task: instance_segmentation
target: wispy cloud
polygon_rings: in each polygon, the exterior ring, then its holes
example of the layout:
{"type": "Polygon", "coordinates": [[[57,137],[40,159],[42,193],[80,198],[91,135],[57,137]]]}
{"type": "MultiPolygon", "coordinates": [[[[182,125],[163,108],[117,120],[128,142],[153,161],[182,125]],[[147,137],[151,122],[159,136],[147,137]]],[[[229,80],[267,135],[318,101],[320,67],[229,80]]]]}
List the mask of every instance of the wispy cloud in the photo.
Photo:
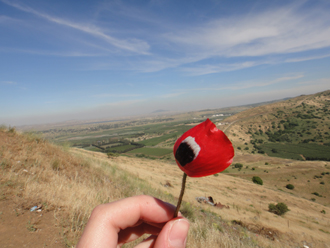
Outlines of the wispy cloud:
{"type": "Polygon", "coordinates": [[[287,59],[284,61],[289,63],[292,62],[301,62],[311,60],[321,59],[325,58],[330,57],[330,54],[324,54],[326,55],[313,56],[301,57],[291,59],[287,59]]]}
{"type": "Polygon", "coordinates": [[[144,41],[135,38],[127,39],[119,39],[107,34],[100,28],[94,25],[90,24],[83,24],[66,20],[43,13],[32,8],[27,6],[24,6],[20,4],[11,2],[7,0],[0,0],[4,3],[22,11],[27,12],[51,22],[78,30],[85,33],[101,39],[114,46],[121,49],[140,54],[147,54],[150,47],[148,43],[144,41]]]}
{"type": "Polygon", "coordinates": [[[138,97],[143,95],[139,94],[121,94],[107,93],[103,93],[105,94],[100,94],[94,95],[91,97],[102,98],[107,98],[111,97],[114,98],[133,97],[138,97]]]}
{"type": "Polygon", "coordinates": [[[319,9],[311,9],[307,12],[299,12],[299,6],[286,6],[278,9],[255,13],[244,16],[214,20],[199,27],[182,30],[171,34],[167,34],[166,38],[176,43],[179,43],[193,50],[200,48],[196,51],[202,51],[221,56],[259,56],[277,53],[291,53],[330,46],[330,22],[327,11],[323,11],[319,9]]]}
{"type": "MultiPolygon", "coordinates": [[[[311,87],[315,86],[315,89],[312,90],[318,89],[317,88],[317,86],[327,86],[328,89],[330,89],[330,78],[319,78],[321,79],[313,80],[304,81],[297,83],[300,85],[307,85],[311,87]]],[[[319,90],[323,90],[325,89],[321,89],[319,90]]]]}
{"type": "Polygon", "coordinates": [[[8,21],[13,21],[14,19],[7,16],[1,15],[0,16],[0,24],[8,21]]]}
{"type": "MultiPolygon", "coordinates": [[[[262,9],[248,10],[239,15],[232,15],[224,17],[211,16],[197,24],[191,20],[183,23],[179,23],[165,16],[158,16],[147,8],[115,1],[104,2],[98,5],[100,13],[97,19],[104,15],[111,16],[111,22],[107,18],[92,20],[89,16],[83,21],[79,21],[56,16],[32,7],[21,1],[0,0],[2,2],[19,10],[45,20],[60,27],[65,27],[63,32],[67,32],[66,27],[82,33],[79,43],[88,46],[89,50],[73,47],[62,47],[56,51],[49,52],[45,50],[29,49],[15,51],[41,55],[76,57],[100,57],[100,59],[86,62],[81,68],[85,70],[129,70],[138,72],[149,73],[170,69],[182,72],[186,75],[193,76],[241,70],[262,65],[298,62],[328,57],[329,55],[303,57],[300,53],[330,47],[330,21],[328,8],[322,9],[322,5],[306,8],[307,1],[298,1],[277,7],[270,7],[262,9]],[[119,25],[112,25],[118,20],[119,25]],[[138,27],[136,31],[133,27],[138,27]]],[[[2,17],[5,21],[6,17],[0,16],[0,24],[2,17]]]]}
{"type": "Polygon", "coordinates": [[[184,94],[184,92],[178,92],[176,93],[171,93],[158,96],[161,98],[171,98],[179,96],[184,94]]]}
{"type": "Polygon", "coordinates": [[[4,84],[11,85],[16,85],[17,83],[13,81],[3,81],[0,83],[4,84]]]}
{"type": "Polygon", "coordinates": [[[288,82],[303,78],[305,76],[302,74],[296,74],[298,75],[286,76],[267,81],[253,82],[245,82],[239,83],[233,86],[228,86],[224,88],[232,90],[245,89],[259,87],[263,87],[272,85],[284,82],[288,82]]]}
{"type": "Polygon", "coordinates": [[[300,55],[296,52],[303,52],[323,48],[330,47],[330,19],[327,11],[317,8],[311,8],[306,11],[301,11],[299,5],[293,5],[261,12],[251,13],[248,15],[216,19],[200,26],[181,29],[164,35],[164,39],[169,41],[191,58],[195,55],[191,61],[192,65],[187,61],[181,65],[182,70],[191,73],[191,75],[199,75],[229,71],[238,70],[263,64],[274,63],[270,60],[276,58],[276,63],[297,62],[304,60],[316,59],[320,58],[319,56],[302,58],[293,58],[300,55]],[[211,58],[215,61],[220,58],[223,60],[237,57],[242,61],[235,63],[216,63],[208,64],[203,61],[207,58],[211,58]],[[290,54],[290,59],[285,58],[284,54],[290,54]],[[257,60],[264,56],[268,56],[264,60],[257,60]],[[196,59],[199,55],[200,59],[198,64],[196,59]]]}
{"type": "Polygon", "coordinates": [[[303,78],[304,76],[302,73],[294,75],[280,77],[272,80],[256,81],[239,82],[231,84],[229,84],[225,86],[215,86],[199,88],[193,88],[178,90],[178,94],[182,94],[187,93],[190,91],[210,91],[231,90],[239,90],[253,88],[260,87],[264,87],[284,82],[288,82],[303,78]]]}
{"type": "Polygon", "coordinates": [[[34,55],[46,56],[65,57],[102,57],[107,56],[103,53],[91,53],[76,51],[60,51],[54,52],[56,51],[38,50],[26,49],[12,48],[2,47],[4,48],[0,48],[0,52],[7,53],[24,53],[34,55]]]}
{"type": "Polygon", "coordinates": [[[297,4],[293,4],[238,16],[214,19],[206,23],[203,23],[198,26],[190,26],[178,25],[178,28],[173,27],[171,32],[157,34],[165,41],[170,52],[146,58],[138,63],[132,65],[131,69],[144,72],[152,72],[170,68],[175,68],[186,73],[191,76],[202,75],[240,70],[267,64],[277,64],[291,62],[297,62],[305,60],[319,59],[319,56],[314,56],[302,58],[295,58],[300,55],[299,52],[303,52],[330,47],[330,19],[327,11],[320,8],[308,8],[308,11],[301,9],[303,2],[297,4]],[[239,60],[239,62],[229,62],[231,58],[239,60]],[[207,63],[210,58],[212,63],[207,63]],[[223,61],[220,63],[216,61],[223,61]]]}
{"type": "Polygon", "coordinates": [[[188,67],[183,67],[182,71],[187,72],[189,75],[194,76],[209,74],[214,73],[225,72],[238,70],[256,66],[262,64],[266,64],[265,62],[245,61],[244,62],[236,63],[230,63],[214,64],[210,64],[200,65],[188,67]]]}

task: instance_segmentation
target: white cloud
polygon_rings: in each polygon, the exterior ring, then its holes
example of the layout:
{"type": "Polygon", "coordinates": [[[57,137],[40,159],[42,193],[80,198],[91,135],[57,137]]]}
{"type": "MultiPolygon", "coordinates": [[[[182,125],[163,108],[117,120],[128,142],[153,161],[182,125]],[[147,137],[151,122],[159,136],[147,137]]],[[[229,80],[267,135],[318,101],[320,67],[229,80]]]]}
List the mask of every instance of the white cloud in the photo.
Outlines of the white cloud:
{"type": "Polygon", "coordinates": [[[317,88],[320,91],[326,90],[330,89],[330,78],[322,78],[315,80],[303,81],[298,83],[298,85],[304,85],[310,87],[310,89],[312,92],[316,90],[317,88]]]}
{"type": "Polygon", "coordinates": [[[199,88],[192,88],[179,90],[177,90],[181,92],[177,94],[182,94],[187,93],[190,91],[216,91],[229,90],[233,90],[233,91],[251,88],[255,88],[258,87],[258,88],[276,84],[284,82],[288,82],[303,78],[305,74],[298,73],[300,74],[284,76],[271,80],[255,81],[239,82],[231,84],[229,84],[225,86],[218,86],[199,88]]]}
{"type": "Polygon", "coordinates": [[[293,62],[301,62],[311,60],[321,59],[325,58],[330,57],[330,54],[324,54],[326,55],[313,56],[299,57],[291,59],[287,59],[284,61],[290,63],[293,62]]]}
{"type": "Polygon", "coordinates": [[[184,94],[184,92],[179,92],[175,93],[171,93],[163,95],[158,96],[161,98],[171,98],[179,96],[184,94]]]}
{"type": "Polygon", "coordinates": [[[12,21],[13,19],[7,16],[1,15],[0,16],[0,24],[8,21],[12,21]]]}
{"type": "Polygon", "coordinates": [[[0,48],[0,51],[6,53],[16,52],[30,54],[34,55],[47,56],[67,57],[102,57],[107,56],[103,53],[92,53],[76,51],[64,51],[58,52],[43,50],[22,49],[18,48],[0,48]]]}
{"type": "Polygon", "coordinates": [[[83,24],[74,22],[49,15],[38,11],[30,7],[25,6],[5,0],[0,0],[4,3],[22,11],[27,12],[54,23],[75,29],[85,33],[101,39],[114,46],[121,49],[140,54],[147,54],[150,47],[148,43],[144,41],[135,38],[125,39],[119,39],[107,34],[100,28],[94,25],[88,24],[83,24]]]}
{"type": "Polygon", "coordinates": [[[225,19],[218,19],[198,27],[191,28],[187,30],[178,30],[174,33],[165,36],[174,43],[178,43],[191,49],[191,50],[202,51],[210,56],[214,55],[225,56],[259,56],[277,53],[290,53],[326,47],[330,46],[330,22],[328,12],[317,9],[311,9],[307,12],[299,12],[299,6],[286,6],[276,10],[271,10],[258,13],[253,13],[246,16],[232,17],[225,19]]]}
{"type": "Polygon", "coordinates": [[[13,81],[4,81],[1,83],[5,84],[10,85],[16,85],[17,83],[13,81]]]}
{"type": "Polygon", "coordinates": [[[105,93],[101,94],[93,95],[93,97],[100,98],[116,97],[138,97],[143,95],[139,94],[120,94],[108,93],[105,93]]]}
{"type": "Polygon", "coordinates": [[[249,89],[247,88],[263,87],[280,83],[285,82],[295,81],[295,80],[303,78],[305,76],[302,74],[296,74],[298,75],[289,76],[285,76],[271,80],[256,82],[245,82],[236,84],[233,86],[229,86],[223,87],[226,89],[234,90],[249,89]]]}
{"type": "Polygon", "coordinates": [[[200,65],[188,67],[184,67],[181,71],[187,72],[189,75],[194,76],[209,74],[214,73],[225,72],[238,70],[256,66],[262,64],[266,64],[266,62],[265,62],[244,61],[244,62],[235,63],[231,63],[213,64],[200,65]]]}
{"type": "MultiPolygon", "coordinates": [[[[173,20],[166,19],[159,17],[145,9],[119,2],[105,2],[99,5],[100,13],[114,16],[114,20],[138,23],[127,28],[124,23],[122,31],[118,29],[119,23],[115,28],[104,20],[98,23],[99,19],[81,22],[69,20],[48,14],[25,5],[23,1],[20,3],[7,0],[0,0],[4,3],[20,10],[61,26],[73,29],[87,35],[83,35],[79,42],[89,49],[95,48],[97,52],[84,49],[84,52],[70,51],[72,48],[65,48],[60,52],[54,52],[27,50],[21,50],[24,52],[43,55],[75,57],[100,57],[100,59],[87,62],[82,65],[81,70],[131,70],[146,73],[155,72],[170,68],[179,70],[192,76],[240,70],[266,64],[289,63],[322,58],[322,56],[314,56],[304,57],[298,52],[303,52],[330,47],[330,20],[327,7],[322,10],[322,6],[306,8],[305,3],[297,1],[293,4],[287,4],[281,7],[260,10],[244,11],[245,14],[216,18],[209,17],[208,21],[195,26],[189,22],[177,23],[173,20]],[[122,38],[114,37],[115,32],[120,34],[122,38]],[[115,53],[119,50],[131,53],[115,53]],[[138,27],[138,31],[132,28],[132,26],[138,27]],[[113,31],[111,33],[101,26],[113,31]]],[[[82,50],[80,46],[72,49],[78,49],[82,50]]]]}

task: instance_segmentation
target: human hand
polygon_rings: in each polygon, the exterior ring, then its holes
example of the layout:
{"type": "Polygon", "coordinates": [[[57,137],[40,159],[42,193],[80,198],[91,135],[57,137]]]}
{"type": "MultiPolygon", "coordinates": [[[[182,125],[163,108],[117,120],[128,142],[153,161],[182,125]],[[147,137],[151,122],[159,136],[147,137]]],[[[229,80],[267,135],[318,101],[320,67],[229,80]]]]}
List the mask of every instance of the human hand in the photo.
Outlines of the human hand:
{"type": "Polygon", "coordinates": [[[180,216],[172,220],[175,210],[175,206],[150,196],[142,195],[123,199],[118,201],[100,205],[95,208],[92,213],[79,242],[76,248],[90,248],[94,247],[101,248],[105,247],[110,248],[115,248],[120,247],[124,244],[134,240],[146,233],[152,235],[134,247],[136,248],[185,248],[189,225],[188,220],[180,216]]]}

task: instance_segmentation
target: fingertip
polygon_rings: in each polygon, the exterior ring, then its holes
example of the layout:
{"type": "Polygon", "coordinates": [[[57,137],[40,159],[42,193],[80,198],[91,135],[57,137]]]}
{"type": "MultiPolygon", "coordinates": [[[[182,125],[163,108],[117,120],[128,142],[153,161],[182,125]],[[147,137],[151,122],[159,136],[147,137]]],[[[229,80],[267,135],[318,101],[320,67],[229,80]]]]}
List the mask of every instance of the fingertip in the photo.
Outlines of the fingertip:
{"type": "Polygon", "coordinates": [[[171,248],[184,248],[186,245],[187,237],[190,225],[187,219],[181,218],[175,219],[169,231],[168,238],[169,244],[171,248]]]}
{"type": "Polygon", "coordinates": [[[156,241],[154,248],[164,248],[162,247],[171,248],[182,248],[186,247],[186,243],[190,224],[189,224],[188,220],[182,217],[178,217],[174,219],[166,223],[166,224],[160,233],[156,241]]]}

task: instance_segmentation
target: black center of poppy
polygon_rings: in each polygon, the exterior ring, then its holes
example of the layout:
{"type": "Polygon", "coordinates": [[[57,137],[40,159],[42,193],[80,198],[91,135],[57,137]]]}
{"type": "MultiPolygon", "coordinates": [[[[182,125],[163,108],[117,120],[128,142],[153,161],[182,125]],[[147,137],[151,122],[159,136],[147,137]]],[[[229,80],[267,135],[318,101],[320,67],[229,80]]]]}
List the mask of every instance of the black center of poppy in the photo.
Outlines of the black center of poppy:
{"type": "Polygon", "coordinates": [[[185,166],[186,164],[191,162],[194,160],[195,156],[194,152],[188,144],[184,142],[182,142],[178,148],[175,154],[176,161],[177,160],[180,164],[181,166],[185,166]]]}

